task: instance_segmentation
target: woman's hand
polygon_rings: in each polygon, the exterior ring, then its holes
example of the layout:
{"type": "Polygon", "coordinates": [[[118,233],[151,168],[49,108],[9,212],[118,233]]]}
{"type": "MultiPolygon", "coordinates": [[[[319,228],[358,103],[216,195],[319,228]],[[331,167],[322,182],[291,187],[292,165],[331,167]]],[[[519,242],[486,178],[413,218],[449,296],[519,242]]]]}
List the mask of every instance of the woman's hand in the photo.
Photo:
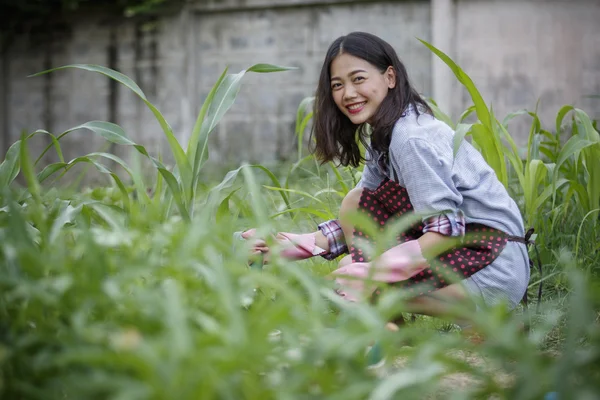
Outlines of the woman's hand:
{"type": "Polygon", "coordinates": [[[249,258],[254,258],[262,254],[263,258],[263,263],[268,263],[269,255],[270,250],[265,240],[255,237],[256,233],[256,229],[253,228],[246,231],[242,232],[241,236],[246,240],[251,240],[251,246],[249,254],[249,258]]]}
{"type": "MultiPolygon", "coordinates": [[[[320,231],[304,234],[297,234],[285,232],[279,232],[273,238],[276,243],[281,246],[281,257],[292,260],[300,260],[323,254],[328,252],[328,245],[327,240],[320,231]]],[[[256,238],[256,229],[249,229],[241,234],[242,238],[251,241],[250,257],[255,257],[263,254],[263,263],[267,263],[270,255],[270,249],[264,239],[256,238]]]]}

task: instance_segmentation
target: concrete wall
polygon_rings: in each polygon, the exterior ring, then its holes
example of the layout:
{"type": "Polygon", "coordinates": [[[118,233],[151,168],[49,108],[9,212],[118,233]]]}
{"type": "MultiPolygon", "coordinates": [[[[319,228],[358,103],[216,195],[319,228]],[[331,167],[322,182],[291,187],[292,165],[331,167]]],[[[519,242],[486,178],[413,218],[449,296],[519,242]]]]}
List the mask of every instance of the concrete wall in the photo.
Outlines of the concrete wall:
{"type": "MultiPolygon", "coordinates": [[[[600,100],[583,98],[588,94],[600,94],[600,2],[593,0],[554,1],[550,0],[421,0],[405,1],[215,0],[199,2],[176,14],[143,21],[120,20],[99,15],[81,15],[61,30],[18,37],[0,56],[0,123],[2,152],[25,130],[45,129],[56,133],[90,120],[108,120],[120,124],[133,139],[143,144],[155,154],[160,152],[169,160],[166,142],[158,124],[142,103],[131,92],[102,76],[88,72],[69,70],[33,78],[27,75],[52,67],[74,63],[96,63],[119,70],[134,79],[162,112],[185,147],[199,109],[210,88],[227,64],[234,73],[257,62],[296,66],[297,70],[266,75],[248,74],[235,104],[212,137],[211,158],[222,163],[237,164],[243,161],[268,162],[288,157],[296,152],[293,128],[296,109],[302,98],[313,95],[322,58],[329,43],[338,36],[353,30],[364,30],[382,36],[396,48],[418,90],[427,96],[432,96],[455,117],[471,103],[448,69],[417,41],[417,37],[432,42],[453,57],[474,80],[487,102],[493,104],[498,116],[526,107],[533,110],[539,98],[545,126],[552,129],[556,112],[564,103],[577,104],[593,117],[600,118],[600,100]]],[[[65,157],[70,158],[100,149],[105,143],[86,132],[78,132],[65,142],[65,157]]],[[[525,120],[512,128],[520,142],[524,142],[527,128],[525,120]]],[[[37,150],[45,143],[40,139],[37,150]]]]}
{"type": "MultiPolygon", "coordinates": [[[[600,95],[600,1],[573,0],[569,1],[513,0],[461,0],[456,3],[455,59],[476,83],[488,104],[492,103],[497,116],[504,117],[507,113],[523,108],[534,110],[539,99],[539,114],[548,129],[552,129],[557,112],[564,104],[571,104],[581,108],[593,117],[600,119],[600,99],[585,98],[586,95],[600,95]]],[[[460,100],[453,104],[452,111],[456,116],[470,104],[468,94],[455,83],[453,90],[454,94],[461,93],[460,100]]],[[[529,121],[522,120],[526,123],[515,124],[511,132],[521,138],[527,137],[529,121]]]]}

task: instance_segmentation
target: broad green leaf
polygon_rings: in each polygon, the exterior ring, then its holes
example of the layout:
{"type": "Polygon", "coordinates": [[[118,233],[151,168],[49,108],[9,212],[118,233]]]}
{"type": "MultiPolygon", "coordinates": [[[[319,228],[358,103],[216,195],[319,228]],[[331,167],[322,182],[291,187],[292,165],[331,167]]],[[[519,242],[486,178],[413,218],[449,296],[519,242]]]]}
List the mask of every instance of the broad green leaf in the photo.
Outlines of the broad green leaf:
{"type": "Polygon", "coordinates": [[[36,76],[64,69],[71,68],[81,69],[102,74],[111,78],[122,84],[131,90],[140,97],[156,118],[164,133],[183,181],[185,183],[183,189],[186,193],[190,192],[187,197],[191,198],[192,174],[192,168],[188,161],[182,148],[176,138],[171,128],[165,119],[159,111],[146,97],[142,90],[135,82],[125,75],[112,69],[97,65],[85,64],[72,64],[40,72],[31,76],[36,76]]]}
{"type": "MultiPolygon", "coordinates": [[[[19,149],[20,153],[20,163],[21,171],[23,175],[28,186],[29,191],[33,197],[41,211],[42,204],[40,184],[35,174],[33,163],[31,161],[28,149],[26,135],[23,133],[21,137],[19,149]]],[[[40,221],[36,221],[39,223],[40,221]]]]}
{"type": "Polygon", "coordinates": [[[121,145],[129,145],[133,146],[137,144],[129,139],[123,129],[118,125],[110,122],[98,121],[90,121],[74,128],[71,130],[83,129],[87,129],[92,131],[100,135],[109,142],[121,145]]]}
{"type": "Polygon", "coordinates": [[[266,64],[258,64],[236,74],[228,74],[215,85],[216,89],[212,98],[208,106],[200,128],[196,152],[194,156],[193,169],[195,183],[199,171],[209,158],[208,141],[209,135],[220,121],[225,113],[233,104],[241,86],[242,79],[247,72],[270,72],[290,70],[294,68],[277,66],[266,64]]]}
{"type": "Polygon", "coordinates": [[[311,118],[312,118],[313,114],[309,106],[314,102],[315,97],[307,97],[302,100],[297,110],[296,118],[295,133],[297,137],[298,155],[298,160],[302,159],[303,138],[306,127],[311,118]]]}
{"type": "Polygon", "coordinates": [[[494,170],[506,188],[508,184],[508,180],[505,163],[503,157],[502,146],[495,127],[497,123],[492,110],[488,109],[480,93],[471,79],[453,60],[444,53],[432,45],[423,40],[419,39],[422,43],[447,64],[455,75],[458,80],[468,91],[474,104],[478,118],[482,126],[486,129],[477,128],[473,127],[473,137],[478,136],[476,140],[485,155],[486,160],[494,170]],[[488,139],[482,135],[489,135],[488,139]]]}
{"type": "Polygon", "coordinates": [[[95,160],[95,157],[101,157],[120,163],[125,168],[126,172],[130,173],[130,171],[121,159],[109,153],[91,153],[86,156],[78,157],[67,163],[57,163],[48,165],[38,176],[38,179],[42,182],[55,173],[60,170],[63,170],[63,174],[69,171],[71,168],[80,163],[88,163],[93,165],[102,173],[110,175],[121,192],[125,208],[129,210],[130,204],[128,191],[117,174],[108,169],[106,166],[95,160]]]}
{"type": "Polygon", "coordinates": [[[489,131],[486,127],[479,123],[476,123],[471,128],[471,135],[478,146],[481,153],[486,161],[495,172],[498,178],[506,187],[507,183],[506,165],[502,154],[497,147],[493,137],[493,133],[489,131]]]}
{"type": "Polygon", "coordinates": [[[455,133],[453,139],[453,156],[456,157],[458,151],[465,137],[470,131],[473,125],[474,124],[467,124],[459,123],[455,129],[455,133]]]}
{"type": "Polygon", "coordinates": [[[505,128],[509,128],[508,127],[509,122],[513,120],[515,118],[520,116],[529,114],[530,112],[525,109],[521,109],[523,110],[518,110],[518,111],[507,114],[505,118],[503,119],[502,124],[505,128]]]}
{"type": "MultiPolygon", "coordinates": [[[[223,180],[217,185],[210,190],[208,197],[207,204],[213,204],[219,197],[219,193],[226,189],[230,187],[238,176],[239,172],[245,168],[258,169],[266,173],[271,180],[275,187],[281,188],[281,184],[275,175],[267,168],[261,165],[250,165],[246,164],[234,170],[228,172],[223,180]]],[[[284,190],[279,192],[287,208],[290,209],[291,207],[288,198],[284,190]]]]}
{"type": "Polygon", "coordinates": [[[219,224],[226,220],[226,219],[230,214],[230,210],[229,203],[231,199],[240,188],[237,188],[226,196],[220,204],[217,210],[216,215],[216,220],[217,224],[219,224]]]}
{"type": "Polygon", "coordinates": [[[64,158],[62,152],[59,142],[59,138],[48,132],[44,130],[38,130],[28,135],[28,139],[40,134],[46,135],[50,137],[51,142],[42,152],[38,157],[34,163],[34,165],[38,165],[38,164],[46,153],[51,147],[54,147],[58,157],[61,162],[64,162],[64,158]]]}
{"type": "Polygon", "coordinates": [[[574,110],[574,107],[569,105],[564,105],[559,111],[556,118],[556,126],[555,126],[557,139],[559,138],[562,128],[562,124],[565,117],[570,111],[574,110]]]}
{"type": "Polygon", "coordinates": [[[198,165],[196,165],[196,153],[199,148],[201,129],[208,109],[212,102],[216,92],[226,75],[228,69],[226,68],[211,89],[201,108],[188,143],[187,152],[188,161],[193,167],[193,173],[195,177],[198,172],[198,165]]]}
{"type": "Polygon", "coordinates": [[[120,209],[116,207],[99,202],[89,202],[83,207],[88,207],[91,209],[107,223],[111,230],[118,233],[122,233],[126,230],[126,226],[125,221],[127,217],[125,213],[120,209]]]}
{"type": "Polygon", "coordinates": [[[556,164],[555,175],[557,174],[561,166],[565,162],[576,153],[580,152],[583,149],[590,146],[592,146],[596,143],[583,139],[578,136],[572,136],[563,147],[560,152],[557,159],[556,164]]]}
{"type": "Polygon", "coordinates": [[[465,110],[461,115],[459,118],[459,123],[463,123],[463,121],[469,117],[473,112],[476,112],[476,108],[475,106],[471,106],[465,110]]]}
{"type": "Polygon", "coordinates": [[[444,53],[432,45],[421,39],[417,39],[422,43],[448,65],[460,83],[463,84],[470,94],[477,112],[477,116],[484,126],[491,128],[491,118],[490,113],[480,93],[471,79],[453,60],[444,53]]]}
{"type": "MultiPolygon", "coordinates": [[[[590,204],[586,187],[579,182],[574,180],[568,180],[569,187],[569,191],[577,193],[579,201],[581,205],[584,210],[590,210],[590,204]]],[[[565,202],[568,202],[569,195],[567,195],[565,202]]]]}
{"type": "Polygon", "coordinates": [[[73,207],[70,203],[65,201],[61,210],[56,217],[53,222],[50,231],[48,240],[50,245],[52,245],[58,237],[60,231],[66,224],[74,221],[81,211],[82,207],[81,204],[77,206],[73,207]]]}
{"type": "MultiPolygon", "coordinates": [[[[587,147],[594,145],[595,143],[588,140],[583,140],[580,136],[576,135],[571,137],[564,146],[561,150],[559,154],[556,162],[556,166],[554,171],[553,182],[553,187],[560,177],[558,175],[560,170],[561,165],[567,161],[571,157],[575,154],[579,152],[587,147]]],[[[556,192],[553,197],[553,205],[556,198],[556,192]]]]}
{"type": "Polygon", "coordinates": [[[533,160],[526,166],[525,175],[525,184],[523,188],[525,203],[526,205],[528,224],[532,226],[535,222],[535,216],[537,215],[538,209],[534,207],[536,200],[537,200],[539,187],[543,184],[547,174],[547,169],[544,163],[540,160],[533,160]]]}
{"type": "Polygon", "coordinates": [[[292,67],[272,65],[272,64],[259,63],[254,65],[247,69],[248,72],[262,73],[279,72],[298,69],[297,67],[292,67]]]}
{"type": "Polygon", "coordinates": [[[350,189],[346,184],[341,174],[333,162],[329,162],[330,166],[336,177],[338,183],[341,187],[343,192],[347,194],[350,190],[350,189]]]}
{"type": "Polygon", "coordinates": [[[427,102],[434,114],[435,118],[442,121],[452,128],[455,129],[455,125],[451,118],[439,108],[437,104],[434,100],[430,98],[427,102]]]}
{"type": "Polygon", "coordinates": [[[517,146],[515,142],[504,125],[500,124],[497,124],[498,129],[501,134],[502,139],[508,142],[509,148],[503,146],[503,151],[504,155],[508,158],[511,163],[517,174],[523,175],[523,164],[521,160],[517,146]]]}
{"type": "Polygon", "coordinates": [[[146,96],[141,89],[135,82],[125,75],[121,73],[105,67],[99,65],[85,64],[73,64],[46,70],[29,76],[34,77],[60,70],[69,68],[73,68],[85,70],[100,73],[109,77],[119,82],[131,90],[144,100],[146,100],[146,96]]]}
{"type": "Polygon", "coordinates": [[[18,175],[20,171],[20,154],[21,140],[20,140],[11,145],[6,154],[4,161],[0,165],[0,189],[7,187],[11,184],[18,175]]]}

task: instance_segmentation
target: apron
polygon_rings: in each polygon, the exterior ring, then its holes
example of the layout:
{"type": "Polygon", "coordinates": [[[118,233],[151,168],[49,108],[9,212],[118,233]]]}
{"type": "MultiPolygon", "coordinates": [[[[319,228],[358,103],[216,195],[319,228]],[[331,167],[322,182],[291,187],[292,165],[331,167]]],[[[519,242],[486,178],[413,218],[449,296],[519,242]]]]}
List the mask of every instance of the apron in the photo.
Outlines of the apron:
{"type": "MultiPolygon", "coordinates": [[[[460,244],[434,258],[429,260],[427,268],[406,280],[390,283],[391,285],[405,289],[414,296],[422,295],[440,289],[458,281],[469,277],[492,263],[500,254],[507,244],[513,237],[501,231],[482,224],[465,224],[465,238],[460,244]]],[[[376,190],[364,189],[360,199],[359,210],[380,226],[380,231],[404,215],[413,211],[407,190],[394,181],[385,179],[376,190]]],[[[365,249],[367,245],[375,247],[371,237],[357,227],[353,233],[352,245],[349,250],[353,262],[368,262],[373,261],[365,249]]],[[[419,239],[423,234],[424,225],[419,221],[397,237],[398,244],[413,240],[419,239]]]]}

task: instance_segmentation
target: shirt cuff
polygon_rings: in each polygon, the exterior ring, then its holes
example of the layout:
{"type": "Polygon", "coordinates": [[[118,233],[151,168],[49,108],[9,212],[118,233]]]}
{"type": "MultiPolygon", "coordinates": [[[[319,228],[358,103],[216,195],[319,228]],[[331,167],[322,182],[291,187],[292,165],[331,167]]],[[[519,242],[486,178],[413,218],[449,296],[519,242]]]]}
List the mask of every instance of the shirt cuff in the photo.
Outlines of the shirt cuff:
{"type": "Polygon", "coordinates": [[[441,214],[423,219],[424,225],[423,232],[436,232],[445,236],[460,237],[464,237],[465,233],[465,220],[463,212],[460,210],[457,211],[441,214]]]}
{"type": "Polygon", "coordinates": [[[340,224],[338,220],[329,220],[318,225],[318,228],[327,239],[329,246],[329,253],[320,254],[320,256],[328,260],[332,260],[349,251],[345,242],[345,238],[340,224]]]}

